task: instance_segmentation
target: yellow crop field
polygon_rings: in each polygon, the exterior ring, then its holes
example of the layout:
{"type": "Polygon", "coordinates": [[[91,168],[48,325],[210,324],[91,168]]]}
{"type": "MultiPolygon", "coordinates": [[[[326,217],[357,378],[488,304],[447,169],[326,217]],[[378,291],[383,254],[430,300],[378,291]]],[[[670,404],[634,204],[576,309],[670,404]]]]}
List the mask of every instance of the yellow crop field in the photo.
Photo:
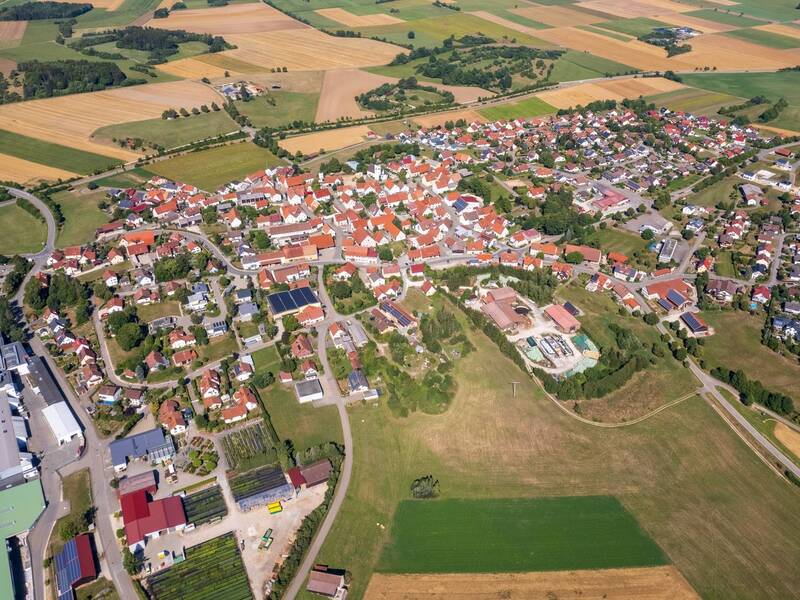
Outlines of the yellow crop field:
{"type": "Polygon", "coordinates": [[[371,129],[365,125],[351,127],[321,131],[288,138],[279,142],[281,147],[294,154],[299,151],[306,155],[317,153],[322,149],[328,152],[363,142],[371,129]]]}
{"type": "Polygon", "coordinates": [[[678,57],[693,67],[716,67],[721,70],[775,70],[800,64],[800,49],[792,49],[784,50],[771,48],[721,34],[699,36],[691,40],[692,51],[678,57]]]}
{"type": "Polygon", "coordinates": [[[290,70],[322,70],[382,65],[389,63],[400,51],[397,46],[364,38],[347,38],[331,36],[313,28],[305,28],[296,30],[273,31],[268,33],[247,33],[226,36],[227,40],[236,45],[238,49],[217,53],[218,57],[231,57],[247,63],[251,63],[262,66],[262,71],[273,67],[286,67],[290,70]]]}
{"type": "Polygon", "coordinates": [[[45,180],[50,181],[54,181],[60,179],[68,179],[74,177],[75,173],[27,161],[10,155],[0,154],[0,180],[5,181],[13,181],[22,184],[27,184],[45,180]]]}
{"type": "Polygon", "coordinates": [[[800,433],[780,422],[775,423],[774,433],[777,439],[783,444],[798,458],[800,458],[800,433]]]}
{"type": "Polygon", "coordinates": [[[476,122],[486,122],[486,119],[475,110],[471,109],[457,110],[418,116],[412,118],[413,122],[422,127],[434,127],[439,126],[450,120],[455,121],[463,118],[467,123],[476,122]]]}
{"type": "Polygon", "coordinates": [[[182,10],[171,12],[168,18],[160,19],[151,19],[146,25],[153,27],[167,29],[180,29],[197,33],[208,33],[216,35],[222,35],[238,33],[250,33],[308,28],[308,26],[263,3],[233,4],[220,7],[182,10]]]}
{"type": "Polygon", "coordinates": [[[378,13],[367,15],[357,15],[341,8],[327,8],[314,11],[324,17],[342,24],[349,27],[362,27],[386,25],[390,25],[404,22],[403,20],[385,13],[378,13]]]}
{"type": "MultiPolygon", "coordinates": [[[[119,8],[124,0],[92,0],[90,3],[96,8],[104,9],[107,11],[113,11],[119,8]]],[[[60,0],[69,3],[84,3],[86,0],[60,0]]]]}
{"type": "Polygon", "coordinates": [[[672,566],[662,567],[517,573],[429,574],[373,574],[365,595],[366,600],[492,600],[500,598],[522,598],[537,599],[578,597],[584,600],[598,600],[606,598],[617,600],[698,600],[699,596],[676,568],[672,566]]]}
{"type": "Polygon", "coordinates": [[[712,21],[679,13],[665,13],[652,17],[656,20],[672,25],[680,27],[687,26],[706,34],[723,32],[732,30],[738,28],[736,26],[712,21]]]}
{"type": "Polygon", "coordinates": [[[512,12],[529,19],[555,27],[586,25],[606,20],[599,16],[562,6],[555,5],[553,6],[531,6],[511,9],[512,12]]]}
{"type": "Polygon", "coordinates": [[[355,100],[356,96],[386,83],[393,83],[398,79],[379,75],[356,69],[339,69],[325,71],[321,94],[315,118],[316,122],[334,121],[340,117],[349,117],[358,118],[374,114],[374,112],[363,110],[355,100]]]}
{"type": "Polygon", "coordinates": [[[576,5],[578,7],[602,12],[607,14],[625,18],[642,17],[651,17],[660,13],[675,12],[685,12],[697,9],[691,5],[679,4],[670,0],[591,0],[586,2],[581,2],[576,5]]]}
{"type": "Polygon", "coordinates": [[[476,11],[468,13],[470,14],[499,25],[509,29],[533,36],[538,35],[539,30],[527,26],[493,14],[486,11],[476,11]]]}
{"type": "Polygon", "coordinates": [[[756,26],[755,29],[761,30],[786,36],[796,38],[800,38],[800,27],[795,27],[788,25],[776,23],[771,23],[769,24],[756,26]]]}
{"type": "Polygon", "coordinates": [[[198,80],[204,77],[211,78],[221,78],[225,76],[225,72],[234,73],[239,73],[239,72],[215,66],[197,58],[186,58],[157,65],[159,70],[184,79],[194,79],[198,80]]]}
{"type": "Polygon", "coordinates": [[[0,21],[0,47],[8,47],[14,45],[13,42],[17,42],[22,39],[23,36],[27,27],[27,21],[0,21]]]}
{"type": "Polygon", "coordinates": [[[92,141],[91,136],[97,129],[114,124],[160,117],[163,111],[169,108],[194,107],[220,100],[220,96],[209,87],[189,80],[129,87],[111,90],[28,101],[0,106],[0,129],[23,133],[28,136],[129,161],[137,158],[139,154],[113,146],[109,146],[92,141]]]}
{"type": "Polygon", "coordinates": [[[673,91],[684,88],[682,84],[663,78],[632,78],[579,84],[574,86],[551,90],[536,94],[538,98],[557,108],[568,108],[587,104],[594,101],[612,99],[618,101],[627,98],[634,98],[673,91]]]}

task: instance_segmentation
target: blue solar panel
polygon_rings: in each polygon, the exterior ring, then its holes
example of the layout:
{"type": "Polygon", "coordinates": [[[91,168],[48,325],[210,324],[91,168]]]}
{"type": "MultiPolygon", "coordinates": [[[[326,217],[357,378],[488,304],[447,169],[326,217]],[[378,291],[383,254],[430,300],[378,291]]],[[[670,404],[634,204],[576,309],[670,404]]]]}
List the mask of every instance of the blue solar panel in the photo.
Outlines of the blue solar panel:
{"type": "Polygon", "coordinates": [[[692,313],[686,313],[681,317],[687,325],[693,332],[702,331],[706,330],[707,326],[699,321],[692,313]]]}
{"type": "Polygon", "coordinates": [[[411,324],[411,320],[407,316],[397,309],[394,305],[387,303],[382,303],[381,308],[386,312],[393,316],[398,323],[402,327],[406,327],[411,324]]]}
{"type": "Polygon", "coordinates": [[[75,539],[73,538],[66,543],[60,553],[55,555],[56,573],[59,597],[59,599],[72,599],[72,585],[79,580],[81,575],[80,564],[75,539]]]}
{"type": "Polygon", "coordinates": [[[274,293],[267,296],[272,312],[276,314],[297,310],[307,305],[317,303],[318,299],[309,287],[300,287],[292,290],[274,293]]]}
{"type": "Polygon", "coordinates": [[[569,302],[564,302],[563,306],[570,314],[574,316],[578,316],[579,312],[579,311],[574,305],[569,302]]]}
{"type": "Polygon", "coordinates": [[[657,302],[661,307],[668,311],[672,310],[674,308],[672,304],[668,301],[665,299],[661,299],[657,302]]]}
{"type": "Polygon", "coordinates": [[[677,307],[679,307],[686,303],[687,301],[685,297],[676,291],[671,289],[667,294],[667,299],[673,304],[677,307]]]}

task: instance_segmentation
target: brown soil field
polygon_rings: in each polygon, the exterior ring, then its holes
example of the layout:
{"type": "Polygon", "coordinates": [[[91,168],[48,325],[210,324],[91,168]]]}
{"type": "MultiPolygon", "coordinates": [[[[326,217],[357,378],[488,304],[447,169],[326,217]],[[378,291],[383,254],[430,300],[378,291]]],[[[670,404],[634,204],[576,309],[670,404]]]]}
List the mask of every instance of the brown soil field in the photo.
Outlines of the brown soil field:
{"type": "Polygon", "coordinates": [[[385,83],[395,83],[397,79],[367,72],[356,69],[338,69],[325,71],[321,95],[316,114],[316,122],[334,121],[340,117],[350,117],[357,118],[371,115],[375,112],[363,110],[355,100],[355,96],[377,87],[385,83]]]}
{"type": "Polygon", "coordinates": [[[600,22],[604,20],[602,17],[588,13],[562,6],[555,5],[553,6],[534,6],[510,9],[512,12],[529,19],[555,27],[585,25],[600,22]]]}
{"type": "Polygon", "coordinates": [[[700,36],[691,40],[692,52],[675,57],[689,63],[693,67],[716,67],[721,70],[775,70],[800,64],[800,49],[794,49],[784,50],[771,48],[720,34],[700,36]]]}
{"type": "Polygon", "coordinates": [[[26,184],[44,180],[53,181],[60,179],[68,179],[73,177],[77,174],[63,170],[27,161],[10,155],[0,154],[0,180],[5,181],[14,181],[22,184],[26,184]]]}
{"type": "Polygon", "coordinates": [[[679,13],[665,13],[654,16],[653,19],[677,26],[688,26],[707,34],[729,31],[737,28],[736,26],[719,23],[712,21],[679,13]]]}
{"type": "Polygon", "coordinates": [[[379,13],[368,15],[356,15],[342,8],[327,8],[314,11],[324,17],[342,24],[349,27],[362,27],[386,25],[390,25],[405,22],[401,19],[384,13],[379,13]]]}
{"type": "Polygon", "coordinates": [[[793,453],[795,457],[800,458],[800,433],[790,428],[786,425],[780,422],[776,422],[774,430],[774,433],[777,439],[793,453]]]}
{"type": "Polygon", "coordinates": [[[292,153],[296,153],[298,150],[307,155],[316,153],[322,149],[328,152],[363,142],[370,129],[365,125],[349,127],[311,133],[285,139],[279,142],[280,146],[292,153]]]}
{"type": "Polygon", "coordinates": [[[517,23],[497,15],[495,15],[486,11],[476,11],[468,13],[470,14],[510,29],[536,37],[538,34],[539,30],[517,23]]]}
{"type": "Polygon", "coordinates": [[[27,21],[0,21],[0,46],[5,47],[10,47],[9,42],[17,42],[21,40],[27,27],[27,21]]]}
{"type": "Polygon", "coordinates": [[[682,84],[663,78],[632,78],[592,83],[587,83],[543,92],[536,95],[542,100],[558,108],[567,108],[587,104],[592,101],[609,99],[620,100],[627,98],[634,98],[678,90],[684,88],[682,84]]]}
{"type": "Polygon", "coordinates": [[[217,53],[217,57],[231,57],[242,61],[264,66],[261,71],[268,70],[272,67],[287,67],[290,71],[299,70],[322,70],[383,65],[388,63],[402,50],[396,46],[368,39],[334,37],[312,28],[262,33],[246,33],[226,36],[227,40],[236,45],[238,49],[217,53]]]}
{"type": "Polygon", "coordinates": [[[771,23],[754,27],[754,29],[762,30],[794,38],[800,38],[800,28],[778,23],[771,23]]]}
{"type": "Polygon", "coordinates": [[[4,58],[0,58],[0,72],[5,74],[9,74],[12,70],[16,69],[17,65],[16,61],[9,59],[4,58]]]}
{"type": "Polygon", "coordinates": [[[663,567],[496,574],[417,574],[401,575],[377,573],[372,576],[365,595],[366,600],[494,600],[548,600],[579,597],[586,600],[598,599],[629,600],[697,600],[699,596],[674,566],[663,567]]]}
{"type": "Polygon", "coordinates": [[[104,145],[90,140],[92,133],[103,126],[159,117],[165,109],[197,106],[215,101],[220,102],[221,97],[209,87],[202,84],[188,81],[173,82],[144,85],[9,104],[0,106],[0,129],[23,133],[28,136],[48,141],[56,141],[60,144],[126,160],[136,159],[139,154],[113,146],[104,145]]]}
{"type": "Polygon", "coordinates": [[[591,1],[577,3],[576,7],[598,11],[612,15],[625,18],[644,17],[650,17],[659,13],[676,12],[684,12],[696,10],[696,7],[677,3],[669,0],[589,0],[591,1]]]}
{"type": "Polygon", "coordinates": [[[180,29],[197,33],[208,33],[216,35],[239,34],[308,28],[308,26],[263,3],[248,3],[246,4],[235,4],[219,7],[174,11],[165,19],[153,19],[147,23],[148,26],[166,29],[180,29]]]}
{"type": "Polygon", "coordinates": [[[469,122],[486,122],[486,119],[475,110],[471,109],[458,110],[412,117],[412,121],[422,127],[435,127],[443,124],[449,120],[454,120],[463,119],[469,122]]]}

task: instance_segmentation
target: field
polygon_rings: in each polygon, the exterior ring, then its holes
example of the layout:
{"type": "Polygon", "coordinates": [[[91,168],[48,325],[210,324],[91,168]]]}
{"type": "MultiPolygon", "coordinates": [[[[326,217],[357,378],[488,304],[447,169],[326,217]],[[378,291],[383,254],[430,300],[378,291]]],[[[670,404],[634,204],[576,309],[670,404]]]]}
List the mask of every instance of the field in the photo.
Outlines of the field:
{"type": "Polygon", "coordinates": [[[731,95],[692,88],[685,88],[677,90],[646,97],[649,102],[653,102],[658,106],[664,106],[675,111],[684,111],[699,115],[715,115],[721,107],[741,103],[742,99],[731,95]]]}
{"type": "Polygon", "coordinates": [[[177,301],[163,301],[152,304],[137,306],[137,312],[139,319],[143,322],[148,323],[158,318],[169,316],[181,317],[180,303],[177,301]]]}
{"type": "Polygon", "coordinates": [[[626,65],[612,61],[584,52],[568,50],[557,60],[549,79],[554,82],[561,82],[597,78],[628,73],[636,70],[626,65]]]}
{"type": "Polygon", "coordinates": [[[796,25],[773,23],[756,26],[752,30],[770,32],[784,36],[787,36],[793,38],[800,38],[800,28],[796,25]]]}
{"type": "Polygon", "coordinates": [[[348,407],[355,448],[353,478],[345,502],[317,561],[329,564],[345,564],[353,574],[350,598],[361,598],[387,538],[397,504],[408,497],[412,479],[431,472],[440,480],[442,498],[520,498],[573,495],[615,495],[702,597],[791,597],[800,584],[796,566],[800,553],[796,522],[797,490],[776,477],[698,396],[664,411],[634,426],[607,430],[578,422],[545,398],[535,383],[529,380],[482,335],[467,330],[476,350],[456,363],[453,373],[460,385],[447,413],[435,416],[415,414],[396,419],[386,405],[348,407]],[[510,381],[520,381],[513,396],[510,381]],[[781,554],[769,550],[781,546],[781,554]]]}
{"type": "Polygon", "coordinates": [[[240,555],[236,538],[233,533],[229,533],[186,549],[186,560],[151,576],[146,579],[147,588],[153,600],[176,600],[189,597],[196,600],[214,600],[218,598],[229,600],[249,600],[253,598],[246,572],[240,555]]]}
{"type": "Polygon", "coordinates": [[[780,422],[776,422],[774,428],[774,435],[783,445],[789,449],[796,459],[800,459],[800,433],[780,422]]]}
{"type": "Polygon", "coordinates": [[[604,20],[603,18],[591,13],[564,6],[536,6],[512,9],[513,13],[535,21],[543,23],[554,27],[584,25],[595,23],[604,20]]]}
{"type": "Polygon", "coordinates": [[[202,84],[188,81],[136,86],[111,90],[36,100],[0,106],[0,129],[12,131],[24,131],[27,136],[49,142],[54,139],[64,146],[128,161],[137,159],[137,153],[117,147],[104,145],[91,140],[92,135],[97,129],[110,125],[160,117],[164,109],[197,106],[221,100],[219,96],[210,88],[202,84]]]}
{"type": "Polygon", "coordinates": [[[239,351],[238,341],[231,330],[226,334],[213,339],[206,345],[197,348],[199,359],[207,363],[213,362],[229,356],[234,353],[239,351]]]}
{"type": "Polygon", "coordinates": [[[685,84],[694,87],[745,98],[750,98],[756,95],[763,95],[774,101],[784,97],[790,105],[800,105],[800,72],[778,72],[774,73],[761,73],[739,74],[734,73],[718,74],[687,74],[682,76],[685,84]]]}
{"type": "Polygon", "coordinates": [[[177,10],[170,13],[169,17],[162,19],[152,19],[147,26],[173,30],[178,29],[198,33],[206,33],[226,36],[233,34],[254,33],[307,28],[308,26],[263,3],[257,2],[242,4],[233,4],[220,7],[208,7],[200,9],[177,10]]]}
{"type": "Polygon", "coordinates": [[[225,111],[218,111],[169,120],[159,118],[118,124],[101,128],[94,132],[92,137],[102,142],[112,144],[114,139],[120,140],[129,139],[141,139],[147,144],[154,144],[168,149],[182,146],[196,141],[237,131],[238,127],[225,111]]]}
{"type": "Polygon", "coordinates": [[[220,519],[227,515],[228,511],[219,485],[215,485],[204,490],[188,495],[183,498],[184,509],[186,513],[187,521],[196,525],[201,525],[216,519],[220,519]]]}
{"type": "Polygon", "coordinates": [[[316,122],[335,121],[340,117],[347,117],[358,118],[374,114],[373,112],[362,109],[355,100],[355,96],[376,88],[385,83],[394,83],[396,79],[356,69],[339,69],[325,72],[321,94],[315,117],[316,122]]]}
{"type": "Polygon", "coordinates": [[[92,498],[91,483],[88,469],[85,468],[65,476],[61,479],[63,500],[68,504],[70,510],[67,514],[56,520],[52,531],[50,548],[52,553],[57,553],[63,546],[63,542],[58,534],[61,523],[77,515],[89,513],[92,509],[92,498]]]}
{"type": "Polygon", "coordinates": [[[487,119],[493,121],[503,119],[528,118],[556,113],[556,108],[541,99],[534,96],[521,101],[498,105],[478,110],[487,119]]]}
{"type": "Polygon", "coordinates": [[[769,31],[753,28],[745,28],[727,32],[726,35],[753,42],[757,44],[772,48],[785,49],[791,49],[800,47],[800,39],[769,31]]]}
{"type": "Polygon", "coordinates": [[[688,16],[700,18],[707,20],[737,27],[749,27],[761,24],[761,21],[738,15],[711,9],[704,9],[690,12],[689,11],[688,16]]]}
{"type": "Polygon", "coordinates": [[[380,25],[386,25],[398,23],[402,23],[402,20],[384,13],[379,13],[367,15],[357,15],[349,12],[341,8],[327,8],[314,11],[325,18],[349,27],[362,27],[380,25]]]}
{"type": "Polygon", "coordinates": [[[64,218],[64,222],[58,232],[56,243],[57,247],[85,244],[95,239],[95,229],[109,222],[109,216],[97,207],[98,202],[105,198],[105,191],[90,192],[84,188],[80,192],[66,191],[59,192],[52,197],[60,204],[64,218]]]}
{"type": "Polygon", "coordinates": [[[70,172],[32,162],[5,154],[0,153],[0,181],[13,181],[21,184],[25,184],[37,182],[45,180],[49,181],[64,180],[73,178],[76,174],[70,172]]]}
{"type": "Polygon", "coordinates": [[[277,456],[268,431],[264,422],[260,420],[256,423],[239,429],[222,437],[221,443],[229,469],[243,472],[258,467],[274,464],[277,456]]]}
{"type": "Polygon", "coordinates": [[[641,529],[616,498],[608,496],[583,496],[522,499],[403,501],[398,506],[391,529],[391,539],[384,548],[376,570],[391,573],[442,573],[513,572],[655,566],[668,562],[662,551],[641,529]]]}
{"type": "Polygon", "coordinates": [[[199,151],[157,162],[147,167],[148,171],[174,180],[192,184],[204,190],[211,191],[237,178],[241,178],[265,167],[278,165],[282,162],[270,152],[251,143],[247,142],[227,145],[199,151]]]}
{"type": "Polygon", "coordinates": [[[280,146],[292,154],[299,152],[307,155],[316,153],[322,150],[328,151],[339,149],[362,142],[370,131],[368,126],[362,125],[338,129],[310,133],[284,139],[280,142],[280,146]]]}
{"type": "Polygon", "coordinates": [[[4,232],[0,244],[0,254],[7,255],[35,253],[43,249],[46,238],[46,225],[41,221],[14,203],[10,203],[0,206],[0,227],[4,232]]]}
{"type": "Polygon", "coordinates": [[[602,22],[597,25],[598,27],[625,34],[632,37],[637,37],[649,33],[655,28],[668,26],[666,23],[649,18],[639,17],[640,18],[625,19],[602,22]]]}
{"type": "Polygon", "coordinates": [[[12,155],[20,159],[40,163],[45,162],[50,167],[72,173],[89,174],[119,164],[118,160],[97,154],[83,151],[4,130],[0,130],[0,146],[5,154],[12,155]]]}
{"type": "Polygon", "coordinates": [[[275,127],[284,126],[295,121],[314,122],[320,97],[319,93],[307,93],[279,90],[270,92],[270,96],[276,104],[270,104],[264,97],[257,97],[247,102],[237,102],[236,106],[240,113],[249,117],[255,127],[275,127]]]}
{"type": "Polygon", "coordinates": [[[635,251],[644,252],[647,246],[647,242],[638,236],[613,227],[609,227],[605,229],[596,229],[596,235],[599,240],[601,249],[607,252],[618,252],[624,254],[630,258],[635,251]]]}
{"type": "Polygon", "coordinates": [[[455,600],[509,598],[548,599],[579,597],[588,600],[611,598],[618,600],[694,600],[699,598],[679,572],[672,566],[646,568],[569,571],[554,571],[534,573],[417,574],[411,575],[399,575],[378,573],[372,576],[366,595],[367,600],[409,600],[419,598],[430,600],[455,600]]]}
{"type": "Polygon", "coordinates": [[[736,25],[727,24],[713,21],[696,16],[691,16],[684,13],[659,14],[658,19],[670,25],[683,27],[687,26],[706,34],[724,32],[736,28],[736,25]]]}
{"type": "Polygon", "coordinates": [[[27,21],[2,21],[0,24],[0,47],[12,47],[18,44],[23,37],[28,23],[27,21]]]}
{"type": "Polygon", "coordinates": [[[706,339],[701,357],[708,362],[709,369],[718,366],[733,370],[742,369],[749,378],[761,381],[768,389],[784,393],[800,400],[797,383],[800,372],[800,365],[797,360],[781,356],[760,344],[764,316],[753,316],[741,311],[705,311],[701,316],[716,330],[716,334],[706,339]],[[732,348],[738,349],[731,353],[732,348]]]}
{"type": "Polygon", "coordinates": [[[584,105],[597,100],[613,99],[618,101],[627,98],[633,98],[682,89],[682,85],[674,81],[662,78],[632,78],[579,84],[572,86],[542,92],[536,95],[542,100],[557,108],[566,108],[584,105]]]}

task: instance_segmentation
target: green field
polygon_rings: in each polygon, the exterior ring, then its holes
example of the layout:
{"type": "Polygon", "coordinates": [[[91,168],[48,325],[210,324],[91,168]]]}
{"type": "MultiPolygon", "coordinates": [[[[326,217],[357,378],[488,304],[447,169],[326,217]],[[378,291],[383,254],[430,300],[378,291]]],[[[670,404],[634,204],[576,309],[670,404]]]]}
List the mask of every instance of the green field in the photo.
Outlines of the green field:
{"type": "MultiPolygon", "coordinates": [[[[635,425],[610,430],[580,423],[545,398],[539,388],[472,327],[466,333],[477,349],[457,362],[452,374],[459,384],[448,412],[434,416],[415,413],[406,418],[395,417],[385,404],[348,407],[354,442],[354,469],[345,502],[317,560],[322,563],[346,565],[353,575],[349,598],[362,598],[383,547],[389,542],[395,510],[401,501],[408,499],[412,479],[431,473],[440,481],[442,499],[530,498],[546,496],[615,495],[703,598],[789,598],[800,588],[800,546],[796,508],[800,492],[774,475],[702,399],[695,397],[635,425]],[[513,396],[511,381],[520,381],[513,396]]],[[[479,537],[462,543],[484,543],[479,537]]]]}
{"type": "Polygon", "coordinates": [[[170,300],[146,305],[137,306],[137,314],[141,322],[148,323],[158,318],[169,316],[181,317],[180,304],[178,301],[168,301],[170,300]]]}
{"type": "Polygon", "coordinates": [[[159,119],[152,119],[119,124],[104,127],[95,131],[92,137],[98,140],[111,143],[115,140],[130,138],[143,140],[147,145],[154,144],[167,149],[176,148],[197,141],[233,132],[239,129],[235,122],[223,111],[189,116],[171,120],[159,119]]]}
{"type": "Polygon", "coordinates": [[[800,47],[800,39],[757,29],[751,29],[747,28],[726,32],[725,35],[749,41],[764,46],[780,49],[791,49],[800,47]]]}
{"type": "Polygon", "coordinates": [[[83,175],[90,174],[96,171],[107,169],[122,162],[116,159],[89,152],[79,150],[40,140],[4,130],[0,130],[0,147],[3,153],[33,162],[50,166],[83,175]]]}
{"type": "Polygon", "coordinates": [[[281,160],[267,150],[248,142],[244,142],[193,152],[163,161],[156,162],[146,167],[148,171],[170,179],[194,185],[207,191],[212,191],[233,180],[267,167],[282,164],[281,160]]]}
{"type": "Polygon", "coordinates": [[[64,222],[58,232],[56,243],[57,247],[63,247],[88,243],[96,238],[95,233],[97,228],[109,222],[109,216],[98,208],[98,202],[105,199],[105,192],[101,191],[89,192],[84,188],[81,192],[61,191],[52,197],[59,203],[64,218],[64,222]]]}
{"type": "MultiPolygon", "coordinates": [[[[793,0],[736,0],[736,6],[720,7],[722,9],[729,9],[735,12],[739,12],[759,18],[776,21],[792,21],[797,19],[797,3],[793,0]]],[[[702,4],[708,6],[707,2],[703,0],[702,4]]]]}
{"type": "Polygon", "coordinates": [[[761,331],[764,321],[764,315],[753,315],[740,311],[705,311],[701,316],[715,331],[714,335],[706,339],[701,358],[707,361],[709,369],[717,366],[732,370],[742,369],[747,377],[759,381],[768,389],[784,393],[800,401],[800,395],[797,384],[800,374],[800,364],[797,360],[779,355],[761,344],[761,331]]]}
{"type": "Polygon", "coordinates": [[[91,483],[88,469],[84,468],[62,478],[62,497],[69,507],[69,512],[57,520],[54,524],[50,547],[53,553],[57,553],[63,546],[64,542],[58,534],[61,523],[79,515],[89,513],[92,509],[92,496],[91,483]]]}
{"type": "Polygon", "coordinates": [[[555,82],[572,81],[597,78],[621,74],[636,72],[635,68],[591,54],[574,50],[568,50],[555,62],[553,70],[550,75],[549,80],[555,82]]]}
{"type": "Polygon", "coordinates": [[[659,106],[664,106],[672,110],[690,112],[696,114],[715,115],[721,107],[743,103],[743,99],[732,95],[692,88],[686,88],[645,97],[648,102],[652,102],[659,106]]]}
{"type": "MultiPolygon", "coordinates": [[[[750,27],[763,24],[763,21],[761,21],[731,13],[724,12],[714,9],[704,9],[685,13],[690,16],[730,25],[741,27],[750,27]]],[[[733,12],[739,13],[738,9],[733,12]]]]}
{"type": "Polygon", "coordinates": [[[302,121],[308,123],[314,123],[319,97],[319,93],[304,93],[284,91],[273,91],[268,95],[275,101],[275,105],[270,104],[265,97],[257,97],[247,102],[236,102],[236,106],[240,113],[249,117],[255,127],[279,127],[288,125],[295,121],[302,121]]]}
{"type": "Polygon", "coordinates": [[[42,250],[46,241],[47,229],[45,223],[21,208],[15,203],[0,205],[0,228],[4,233],[0,239],[0,254],[7,255],[35,253],[42,250]]]}
{"type": "Polygon", "coordinates": [[[527,118],[550,114],[554,114],[557,109],[549,104],[534,96],[517,102],[503,104],[479,110],[479,113],[488,119],[493,120],[523,118],[527,118]]]}
{"type": "Polygon", "coordinates": [[[614,20],[597,23],[595,27],[606,29],[631,36],[638,37],[650,33],[654,28],[663,27],[670,27],[669,24],[649,18],[640,17],[636,18],[614,20]]]}
{"type": "Polygon", "coordinates": [[[605,229],[597,229],[596,233],[601,249],[607,252],[618,252],[624,254],[630,258],[634,252],[645,252],[648,243],[639,236],[614,227],[609,227],[605,229]]]}
{"type": "Polygon", "coordinates": [[[144,168],[138,167],[122,173],[112,175],[96,180],[97,184],[102,187],[114,187],[118,188],[135,187],[141,186],[145,182],[152,177],[152,173],[148,172],[144,168]]]}
{"type": "Polygon", "coordinates": [[[608,496],[584,496],[520,499],[401,501],[394,516],[390,540],[382,552],[377,571],[393,573],[434,573],[517,572],[657,566],[668,562],[662,551],[642,530],[616,498],[608,496]]]}
{"type": "Polygon", "coordinates": [[[687,202],[700,206],[709,207],[714,207],[721,201],[727,203],[731,202],[731,193],[743,182],[739,177],[732,176],[713,184],[697,193],[694,193],[687,198],[687,202]]]}

